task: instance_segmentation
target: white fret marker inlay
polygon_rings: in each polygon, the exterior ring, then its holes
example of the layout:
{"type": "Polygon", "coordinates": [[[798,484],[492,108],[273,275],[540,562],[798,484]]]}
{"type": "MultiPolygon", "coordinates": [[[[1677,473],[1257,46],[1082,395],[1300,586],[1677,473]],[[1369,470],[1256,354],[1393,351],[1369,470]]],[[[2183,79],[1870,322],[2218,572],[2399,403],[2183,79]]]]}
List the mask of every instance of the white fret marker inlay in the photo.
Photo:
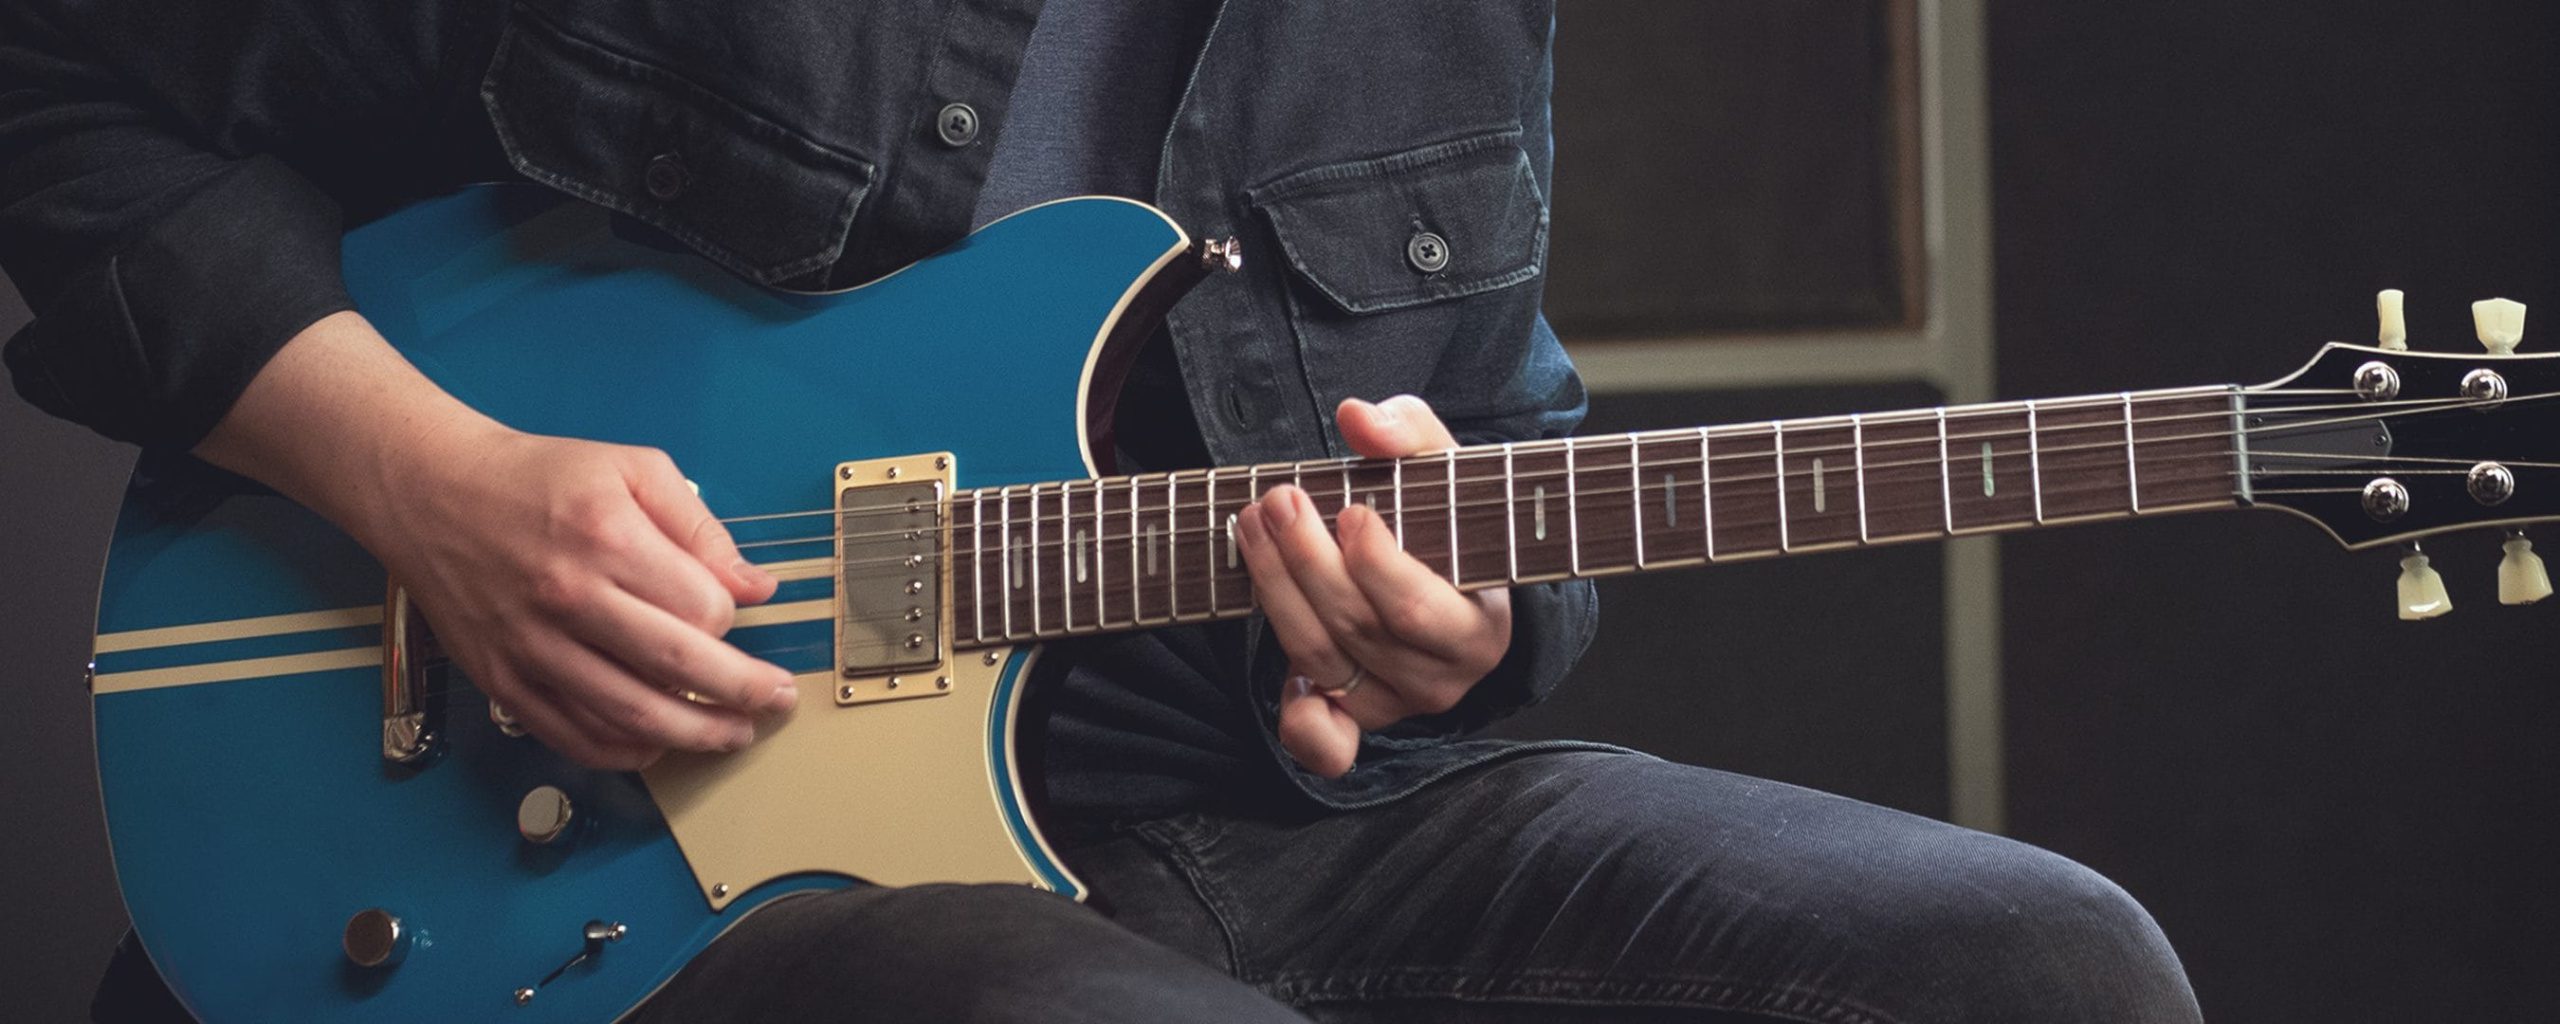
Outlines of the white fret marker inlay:
{"type": "Polygon", "coordinates": [[[1088,582],[1088,572],[1086,556],[1087,534],[1084,529],[1077,529],[1074,536],[1073,559],[1075,581],[1081,583],[1088,582]]]}
{"type": "Polygon", "coordinates": [[[1535,540],[1544,541],[1547,536],[1546,492],[1544,485],[1533,488],[1533,536],[1535,540]]]}
{"type": "Polygon", "coordinates": [[[1239,566],[1239,556],[1237,542],[1237,516],[1231,513],[1225,521],[1226,549],[1226,564],[1231,570],[1239,566]]]}
{"type": "Polygon", "coordinates": [[[1992,442],[1986,441],[1981,445],[1982,475],[1982,489],[1985,497],[1996,496],[1996,486],[1994,478],[1994,450],[1992,442]]]}
{"type": "Polygon", "coordinates": [[[1151,576],[1158,574],[1158,542],[1159,526],[1152,523],[1145,526],[1145,574],[1151,576]]]}
{"type": "Polygon", "coordinates": [[[1665,522],[1667,526],[1677,526],[1674,474],[1664,473],[1662,477],[1662,485],[1665,522]]]}
{"type": "Polygon", "coordinates": [[[1013,543],[1012,552],[1011,576],[1014,589],[1019,590],[1025,586],[1028,574],[1024,564],[1028,546],[1026,539],[1016,538],[1013,543]]]}
{"type": "Polygon", "coordinates": [[[1824,460],[1818,457],[1812,460],[1811,478],[1814,509],[1817,513],[1827,512],[1827,499],[1824,478],[1824,460]]]}

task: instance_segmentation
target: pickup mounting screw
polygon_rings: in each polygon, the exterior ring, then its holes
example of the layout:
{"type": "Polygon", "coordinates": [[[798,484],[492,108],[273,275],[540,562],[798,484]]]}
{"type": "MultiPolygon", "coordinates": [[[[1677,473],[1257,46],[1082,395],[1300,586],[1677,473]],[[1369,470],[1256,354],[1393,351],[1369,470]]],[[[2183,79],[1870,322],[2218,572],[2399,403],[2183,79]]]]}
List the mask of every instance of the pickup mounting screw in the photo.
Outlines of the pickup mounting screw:
{"type": "Polygon", "coordinates": [[[529,987],[516,989],[513,996],[516,1006],[528,1006],[535,996],[536,990],[529,987]]]}
{"type": "Polygon", "coordinates": [[[840,479],[849,480],[854,477],[854,469],[850,466],[839,466],[839,473],[840,479]]]}
{"type": "Polygon", "coordinates": [[[945,677],[937,677],[936,682],[937,689],[942,690],[948,690],[951,685],[949,678],[945,677]]]}
{"type": "Polygon", "coordinates": [[[894,690],[900,688],[903,680],[899,677],[893,677],[888,678],[886,685],[889,689],[894,690]]]}
{"type": "Polygon", "coordinates": [[[724,899],[730,894],[730,886],[725,883],[715,883],[711,888],[710,892],[714,899],[724,899]]]}
{"type": "Polygon", "coordinates": [[[850,700],[854,699],[856,692],[855,686],[851,684],[845,684],[839,687],[838,693],[839,699],[846,700],[850,700]]]}
{"type": "Polygon", "coordinates": [[[900,475],[899,467],[892,466],[887,469],[885,474],[887,478],[894,479],[900,475]]]}
{"type": "Polygon", "coordinates": [[[1000,653],[993,651],[989,651],[982,656],[983,663],[990,666],[996,665],[1001,659],[1000,653]]]}
{"type": "Polygon", "coordinates": [[[934,465],[937,470],[947,470],[950,466],[950,460],[948,456],[937,456],[934,460],[934,465]]]}

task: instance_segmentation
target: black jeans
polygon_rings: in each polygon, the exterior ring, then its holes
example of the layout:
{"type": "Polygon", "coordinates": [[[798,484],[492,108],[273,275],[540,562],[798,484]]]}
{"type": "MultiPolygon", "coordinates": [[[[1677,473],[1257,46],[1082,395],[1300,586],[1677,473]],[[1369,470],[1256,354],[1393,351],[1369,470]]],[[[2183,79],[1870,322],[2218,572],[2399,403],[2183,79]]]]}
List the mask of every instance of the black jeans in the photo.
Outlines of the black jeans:
{"type": "Polygon", "coordinates": [[[2080,865],[2030,846],[1818,792],[1625,752],[1533,751],[1469,770],[1388,805],[1285,822],[1197,814],[1139,825],[1067,854],[1098,895],[1095,909],[1019,887],[862,888],[782,902],[749,919],[695,962],[636,1018],[641,1024],[891,1022],[1509,1021],[2108,1022],[2193,1022],[2199,1013],[2177,959],[2151,918],[2121,889],[2080,865]]]}

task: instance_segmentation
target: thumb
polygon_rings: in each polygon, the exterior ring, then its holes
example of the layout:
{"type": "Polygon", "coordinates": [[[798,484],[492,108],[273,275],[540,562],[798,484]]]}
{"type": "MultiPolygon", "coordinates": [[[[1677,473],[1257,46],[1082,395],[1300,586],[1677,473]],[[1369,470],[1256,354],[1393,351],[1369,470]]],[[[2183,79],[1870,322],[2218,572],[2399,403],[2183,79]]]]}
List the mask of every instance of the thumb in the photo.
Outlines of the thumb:
{"type": "Polygon", "coordinates": [[[1454,438],[1425,401],[1413,395],[1398,395],[1377,403],[1348,398],[1337,407],[1337,424],[1347,444],[1361,456],[1376,458],[1394,458],[1457,447],[1454,438]]]}
{"type": "Polygon", "coordinates": [[[1311,680],[1303,675],[1294,675],[1282,684],[1280,715],[1277,732],[1283,748],[1308,771],[1328,779],[1338,778],[1350,770],[1356,758],[1361,731],[1356,721],[1329,696],[1315,691],[1311,680]]]}
{"type": "Polygon", "coordinates": [[[630,477],[633,496],[660,530],[712,572],[739,605],[758,603],[771,597],[779,583],[771,574],[747,562],[728,531],[700,499],[693,486],[662,453],[644,460],[630,477]]]}

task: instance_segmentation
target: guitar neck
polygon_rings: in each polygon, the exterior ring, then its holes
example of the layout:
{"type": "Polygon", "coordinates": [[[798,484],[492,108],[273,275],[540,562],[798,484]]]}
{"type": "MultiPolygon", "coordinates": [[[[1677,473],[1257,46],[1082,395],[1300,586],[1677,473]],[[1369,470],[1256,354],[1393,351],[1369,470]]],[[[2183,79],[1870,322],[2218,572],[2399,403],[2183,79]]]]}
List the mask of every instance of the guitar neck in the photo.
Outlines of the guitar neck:
{"type": "Polygon", "coordinates": [[[2243,390],[2209,387],[1718,426],[1470,447],[1408,458],[1327,460],[962,490],[950,505],[954,632],[960,647],[980,647],[1244,616],[1253,610],[1253,590],[1232,528],[1238,511],[1275,485],[1303,488],[1329,523],[1348,504],[1367,504],[1392,528],[1403,549],[1462,589],[1479,589],[2134,516],[2237,506],[2243,502],[2243,390]]]}

